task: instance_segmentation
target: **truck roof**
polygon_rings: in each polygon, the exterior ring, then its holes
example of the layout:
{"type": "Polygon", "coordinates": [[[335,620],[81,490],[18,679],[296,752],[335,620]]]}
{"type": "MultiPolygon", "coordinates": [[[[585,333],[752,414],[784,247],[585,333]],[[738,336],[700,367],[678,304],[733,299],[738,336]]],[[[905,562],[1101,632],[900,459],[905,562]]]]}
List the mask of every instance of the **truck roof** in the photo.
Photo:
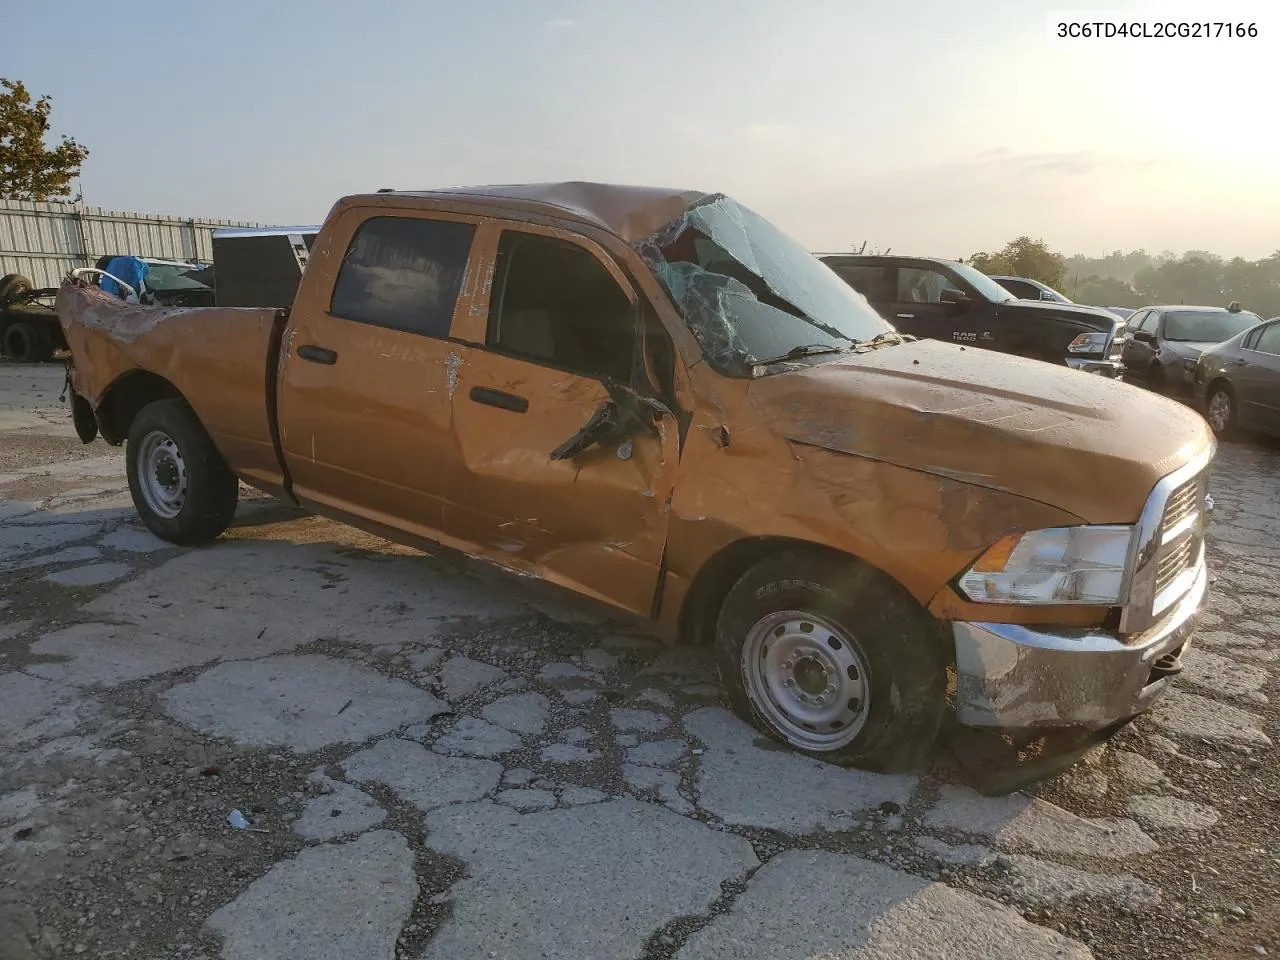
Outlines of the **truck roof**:
{"type": "Polygon", "coordinates": [[[457,187],[416,191],[389,191],[345,197],[339,204],[357,203],[368,204],[386,203],[388,198],[418,197],[436,201],[473,203],[479,206],[495,205],[528,213],[573,218],[603,228],[629,243],[639,241],[664,225],[678,218],[693,205],[711,194],[701,191],[576,181],[572,182],[457,187]]]}

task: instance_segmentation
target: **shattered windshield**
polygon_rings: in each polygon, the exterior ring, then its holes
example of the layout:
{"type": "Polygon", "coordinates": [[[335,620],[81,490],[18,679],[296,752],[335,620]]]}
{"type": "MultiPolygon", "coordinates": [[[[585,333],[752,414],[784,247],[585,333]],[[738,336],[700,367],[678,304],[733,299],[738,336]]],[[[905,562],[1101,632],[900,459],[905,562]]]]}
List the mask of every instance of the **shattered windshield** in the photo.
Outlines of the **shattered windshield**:
{"type": "Polygon", "coordinates": [[[712,195],[690,208],[685,214],[636,245],[638,250],[664,286],[696,336],[708,361],[718,370],[730,376],[751,376],[754,366],[782,358],[833,353],[893,331],[864,298],[801,245],[760,216],[722,195],[712,195]]]}

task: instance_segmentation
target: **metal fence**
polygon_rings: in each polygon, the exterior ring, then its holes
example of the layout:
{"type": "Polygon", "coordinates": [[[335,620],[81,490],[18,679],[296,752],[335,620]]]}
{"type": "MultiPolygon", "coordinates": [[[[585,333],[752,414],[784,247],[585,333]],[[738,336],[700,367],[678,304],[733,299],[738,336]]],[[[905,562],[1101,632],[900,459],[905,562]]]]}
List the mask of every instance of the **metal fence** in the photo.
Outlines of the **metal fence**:
{"type": "Polygon", "coordinates": [[[201,219],[123,212],[71,203],[0,200],[0,276],[17,273],[28,277],[36,287],[55,287],[71,268],[91,266],[103,255],[123,254],[182,260],[212,260],[212,232],[222,227],[258,227],[264,224],[241,221],[201,219]]]}

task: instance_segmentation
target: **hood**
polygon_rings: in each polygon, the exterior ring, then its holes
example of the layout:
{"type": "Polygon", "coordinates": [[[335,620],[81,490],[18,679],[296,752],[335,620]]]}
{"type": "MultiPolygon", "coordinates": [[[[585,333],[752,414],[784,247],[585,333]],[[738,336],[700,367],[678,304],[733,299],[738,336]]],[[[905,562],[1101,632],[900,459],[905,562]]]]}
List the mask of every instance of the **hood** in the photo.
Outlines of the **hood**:
{"type": "Polygon", "coordinates": [[[1191,359],[1197,357],[1204,352],[1220,344],[1211,342],[1171,341],[1165,340],[1164,344],[1172,353],[1179,357],[1191,359]]]}
{"type": "Polygon", "coordinates": [[[999,302],[996,306],[999,314],[1009,316],[1029,316],[1060,319],[1101,331],[1109,331],[1124,323],[1118,316],[1101,308],[1045,301],[1030,301],[1016,300],[999,302]]]}
{"type": "Polygon", "coordinates": [[[792,441],[880,461],[1029,498],[1069,512],[1089,523],[1134,523],[1156,482],[1206,449],[1213,442],[1209,427],[1198,414],[1178,403],[1123,383],[1047,363],[922,339],[754,380],[747,394],[775,433],[792,441]]]}

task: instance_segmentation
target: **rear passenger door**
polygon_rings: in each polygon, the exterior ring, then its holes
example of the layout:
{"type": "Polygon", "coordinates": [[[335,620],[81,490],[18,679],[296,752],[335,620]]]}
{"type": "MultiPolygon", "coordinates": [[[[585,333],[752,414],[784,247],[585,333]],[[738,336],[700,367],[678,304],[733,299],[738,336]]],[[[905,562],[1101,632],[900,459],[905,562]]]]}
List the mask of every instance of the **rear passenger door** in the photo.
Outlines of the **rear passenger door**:
{"type": "Polygon", "coordinates": [[[450,425],[451,373],[457,348],[448,341],[455,311],[466,310],[471,295],[468,268],[478,220],[428,211],[349,209],[335,224],[323,249],[313,250],[307,276],[317,282],[301,285],[283,352],[278,398],[280,438],[296,496],[317,509],[384,524],[434,539],[441,526],[441,503],[462,483],[450,425]]]}
{"type": "Polygon", "coordinates": [[[484,250],[493,250],[493,277],[486,310],[472,310],[464,336],[471,343],[457,371],[453,405],[453,441],[466,481],[457,497],[444,505],[446,532],[512,565],[639,614],[649,614],[658,582],[679,453],[678,430],[660,384],[651,383],[644,369],[661,367],[642,345],[664,344],[655,351],[673,360],[674,350],[664,330],[607,252],[585,238],[532,224],[491,223],[484,250]],[[609,403],[634,411],[647,401],[637,416],[651,427],[571,450],[571,442],[609,403]]]}
{"type": "MultiPolygon", "coordinates": [[[[895,298],[897,268],[891,265],[879,264],[844,264],[836,261],[832,268],[838,276],[864,297],[877,313],[891,321],[893,305],[895,298]]],[[[912,331],[895,323],[902,332],[912,333],[912,331]]]]}

